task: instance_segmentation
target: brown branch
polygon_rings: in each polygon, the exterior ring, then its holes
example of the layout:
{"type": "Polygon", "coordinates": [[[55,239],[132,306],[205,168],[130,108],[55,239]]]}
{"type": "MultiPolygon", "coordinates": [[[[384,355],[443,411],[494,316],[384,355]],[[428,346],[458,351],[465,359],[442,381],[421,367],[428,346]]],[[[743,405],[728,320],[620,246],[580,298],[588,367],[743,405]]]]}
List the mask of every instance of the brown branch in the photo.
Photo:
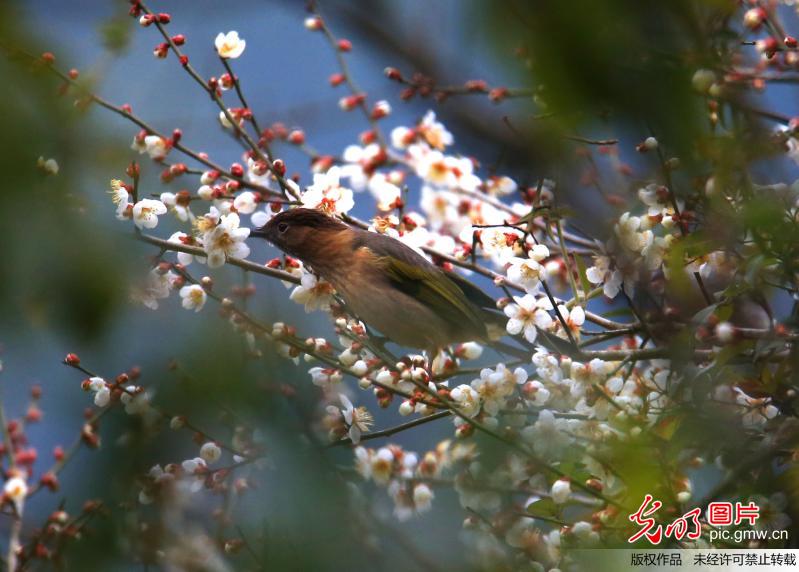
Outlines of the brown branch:
{"type": "Polygon", "coordinates": [[[267,167],[278,182],[284,193],[296,199],[299,198],[297,192],[289,186],[283,174],[275,168],[267,142],[263,143],[264,151],[238,123],[234,118],[215,89],[212,89],[193,67],[189,61],[188,56],[184,55],[166,30],[164,26],[156,16],[143,2],[139,1],[138,4],[144,13],[154,16],[153,22],[190,77],[207,93],[232,125],[237,135],[241,137],[256,156],[267,165],[267,167]]]}
{"type": "MultiPolygon", "coordinates": [[[[423,417],[421,417],[397,426],[379,431],[369,433],[361,437],[361,442],[384,437],[391,436],[395,434],[417,426],[425,424],[451,415],[450,411],[442,411],[437,413],[423,417]]],[[[344,438],[327,445],[331,447],[353,444],[351,438],[344,438]]]]}
{"type": "Polygon", "coordinates": [[[321,15],[315,2],[310,4],[310,10],[318,20],[322,31],[334,52],[336,58],[342,75],[353,97],[359,97],[358,106],[362,111],[379,143],[381,148],[386,149],[388,145],[376,118],[372,116],[365,98],[365,94],[355,82],[343,53],[338,44],[339,40],[335,36],[327,25],[326,21],[321,15]]]}

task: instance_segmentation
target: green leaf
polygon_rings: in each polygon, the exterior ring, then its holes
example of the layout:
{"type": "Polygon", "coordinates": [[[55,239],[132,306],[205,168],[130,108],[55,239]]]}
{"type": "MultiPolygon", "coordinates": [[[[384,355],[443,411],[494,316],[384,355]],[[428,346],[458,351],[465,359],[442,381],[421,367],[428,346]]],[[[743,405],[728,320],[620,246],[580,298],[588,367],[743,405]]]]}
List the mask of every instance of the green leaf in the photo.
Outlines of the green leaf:
{"type": "Polygon", "coordinates": [[[557,516],[558,512],[558,507],[551,498],[546,498],[530,503],[526,508],[527,512],[534,517],[552,518],[557,516]]]}
{"type": "Polygon", "coordinates": [[[586,268],[581,256],[575,256],[574,259],[577,266],[581,287],[585,295],[586,295],[591,291],[592,287],[591,283],[588,281],[586,268]]]}

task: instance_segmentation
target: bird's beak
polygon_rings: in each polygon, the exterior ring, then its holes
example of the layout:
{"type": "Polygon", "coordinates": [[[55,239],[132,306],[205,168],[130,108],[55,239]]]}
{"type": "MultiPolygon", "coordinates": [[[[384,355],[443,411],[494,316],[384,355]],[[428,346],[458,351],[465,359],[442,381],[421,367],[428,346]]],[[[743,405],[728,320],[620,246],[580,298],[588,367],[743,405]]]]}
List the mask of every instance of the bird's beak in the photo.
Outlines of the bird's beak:
{"type": "Polygon", "coordinates": [[[263,238],[268,239],[267,225],[264,226],[256,228],[251,229],[250,236],[254,236],[263,238]]]}

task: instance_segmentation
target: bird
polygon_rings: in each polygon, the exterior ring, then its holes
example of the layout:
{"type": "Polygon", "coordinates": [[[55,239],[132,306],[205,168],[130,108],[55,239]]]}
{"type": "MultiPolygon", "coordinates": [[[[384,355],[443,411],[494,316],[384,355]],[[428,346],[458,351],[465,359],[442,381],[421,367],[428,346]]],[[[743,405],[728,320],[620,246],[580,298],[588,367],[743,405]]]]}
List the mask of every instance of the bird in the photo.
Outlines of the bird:
{"type": "Polygon", "coordinates": [[[251,235],[265,239],[287,254],[299,259],[315,273],[333,286],[352,314],[386,338],[402,346],[426,351],[431,359],[447,346],[468,341],[494,342],[504,335],[507,318],[497,309],[495,300],[478,287],[456,273],[445,271],[402,242],[384,234],[372,232],[351,226],[319,210],[298,207],[277,213],[266,225],[252,230],[251,235]]]}

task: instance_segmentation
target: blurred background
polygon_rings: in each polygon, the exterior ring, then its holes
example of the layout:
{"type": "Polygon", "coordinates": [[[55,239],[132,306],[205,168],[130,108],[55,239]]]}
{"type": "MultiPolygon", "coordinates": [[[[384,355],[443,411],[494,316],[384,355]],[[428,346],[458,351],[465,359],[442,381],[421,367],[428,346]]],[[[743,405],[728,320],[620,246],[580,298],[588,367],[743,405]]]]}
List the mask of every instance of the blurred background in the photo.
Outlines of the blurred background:
{"type": "MultiPolygon", "coordinates": [[[[67,352],[77,352],[86,367],[109,379],[139,365],[142,383],[164,410],[184,414],[212,434],[229,434],[230,415],[262,431],[269,455],[261,486],[235,513],[268,568],[279,570],[346,570],[469,569],[468,554],[460,549],[462,512],[454,492],[441,490],[430,513],[406,523],[394,522],[383,490],[363,501],[376,505],[377,520],[360,522],[334,466],[353,464],[346,448],[312,456],[304,445],[303,418],[320,413],[306,368],[272,354],[256,360],[210,304],[200,315],[183,310],[174,294],[155,312],[129,302],[129,287],[143,277],[156,250],[130,240],[130,227],[114,219],[108,187],[138,155],[129,147],[137,128],[96,106],[77,107],[53,77],[4,56],[0,61],[5,88],[0,98],[0,167],[5,185],[0,193],[0,340],[3,349],[0,393],[8,417],[24,414],[31,384],[42,384],[44,420],[29,429],[29,439],[39,452],[36,470],[49,466],[52,448],[70,443],[78,433],[90,396],[80,390],[81,375],[60,364],[67,352]],[[59,175],[46,177],[36,166],[38,156],[58,160],[59,175]],[[281,386],[295,387],[297,397],[287,400],[281,386]]],[[[704,124],[705,102],[690,91],[695,69],[714,66],[727,47],[708,38],[729,24],[734,1],[509,1],[407,1],[319,2],[333,32],[354,42],[348,61],[353,75],[372,101],[387,99],[395,110],[384,126],[412,125],[431,107],[455,137],[455,151],[480,159],[483,172],[509,174],[525,187],[544,177],[558,180],[558,201],[570,207],[579,228],[602,237],[615,209],[606,195],[634,196],[636,177],[621,175],[608,160],[595,167],[606,176],[604,190],[580,183],[586,160],[563,134],[623,140],[619,158],[635,172],[652,158],[636,155],[634,146],[652,133],[686,165],[679,175],[687,189],[708,159],[694,150],[704,124]],[[541,98],[512,99],[496,106],[483,95],[455,96],[442,103],[418,97],[401,102],[401,87],[383,76],[385,66],[398,67],[407,77],[418,70],[444,86],[482,78],[490,85],[541,89],[541,98]]],[[[76,68],[96,93],[116,104],[129,103],[137,114],[166,134],[179,127],[187,146],[207,152],[223,166],[242,159],[240,147],[218,126],[216,109],[172,58],[156,60],[151,51],[160,40],[155,30],[137,27],[125,2],[31,0],[0,4],[0,41],[35,54],[51,50],[60,69],[76,68]]],[[[343,91],[328,86],[328,76],[338,70],[334,55],[322,36],[304,29],[304,2],[242,0],[236,3],[180,0],[150,6],[171,13],[170,32],[185,33],[192,64],[206,77],[223,74],[212,46],[217,33],[236,29],[248,44],[244,55],[233,63],[252,108],[263,126],[277,121],[304,129],[309,143],[322,153],[338,154],[369,127],[358,113],[341,113],[337,102],[343,91]]],[[[137,477],[153,466],[196,456],[197,447],[186,432],[164,432],[159,439],[144,439],[135,419],[116,412],[102,422],[102,449],[81,451],[62,474],[60,492],[37,495],[27,508],[27,523],[42,522],[59,503],[75,512],[86,498],[104,498],[110,511],[68,554],[84,569],[142,569],[130,556],[148,554],[125,537],[138,491],[137,477]]],[[[252,276],[257,292],[249,307],[263,322],[286,321],[306,335],[332,335],[327,317],[287,302],[288,291],[275,280],[252,276]]],[[[770,161],[773,151],[756,139],[730,153],[755,162],[764,183],[796,177],[796,165],[770,161]]],[[[757,95],[752,104],[793,116],[799,104],[784,85],[757,95]]],[[[423,452],[453,430],[447,422],[396,438],[406,448],[423,452]]],[[[310,182],[308,158],[288,145],[276,144],[276,153],[304,183],[310,182]]],[[[142,160],[144,190],[165,191],[156,165],[142,160]]],[[[239,269],[227,267],[207,271],[221,286],[242,282],[239,269]]],[[[199,522],[213,522],[211,504],[189,507],[199,522]]],[[[263,263],[276,253],[258,242],[249,259],[263,263]]],[[[378,413],[377,428],[398,422],[393,409],[378,413]]],[[[356,199],[356,216],[371,217],[371,201],[356,199]]],[[[167,238],[173,222],[164,217],[157,234],[167,238]]],[[[372,407],[373,401],[352,385],[352,395],[372,407]]],[[[255,567],[243,554],[233,561],[245,569],[255,567]]],[[[179,178],[169,189],[195,188],[179,178]]],[[[418,186],[411,186],[411,206],[418,202],[418,186]]],[[[799,24],[786,7],[785,22],[799,24]]],[[[9,523],[0,519],[0,538],[9,523]]]]}

